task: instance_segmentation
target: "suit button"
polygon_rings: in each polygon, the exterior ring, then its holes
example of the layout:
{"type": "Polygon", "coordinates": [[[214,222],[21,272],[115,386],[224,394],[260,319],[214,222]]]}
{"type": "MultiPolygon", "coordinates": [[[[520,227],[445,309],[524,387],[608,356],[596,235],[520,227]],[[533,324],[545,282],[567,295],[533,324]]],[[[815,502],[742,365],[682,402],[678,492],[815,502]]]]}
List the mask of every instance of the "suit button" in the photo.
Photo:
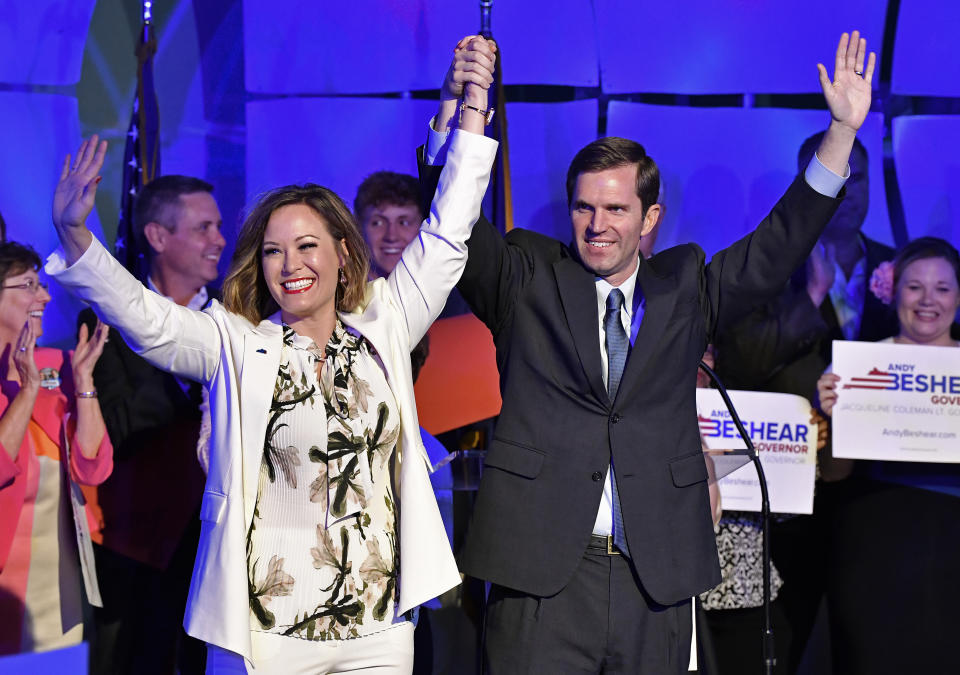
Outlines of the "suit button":
{"type": "Polygon", "coordinates": [[[594,482],[598,482],[603,478],[603,474],[601,472],[597,471],[593,473],[591,477],[594,482]]]}
{"type": "Polygon", "coordinates": [[[618,423],[621,419],[621,416],[617,413],[615,413],[610,416],[610,421],[614,424],[618,423]]]}

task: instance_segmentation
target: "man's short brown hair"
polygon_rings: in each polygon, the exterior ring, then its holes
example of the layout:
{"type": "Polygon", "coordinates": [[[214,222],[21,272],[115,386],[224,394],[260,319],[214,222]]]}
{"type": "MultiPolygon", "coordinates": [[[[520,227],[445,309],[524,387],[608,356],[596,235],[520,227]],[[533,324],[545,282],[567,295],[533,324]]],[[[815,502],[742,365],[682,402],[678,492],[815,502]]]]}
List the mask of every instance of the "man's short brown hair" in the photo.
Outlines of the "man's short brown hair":
{"type": "Polygon", "coordinates": [[[414,176],[388,171],[377,171],[366,178],[359,186],[354,203],[354,214],[359,222],[363,213],[367,208],[386,204],[400,206],[413,205],[420,209],[420,188],[419,181],[414,176]]]}
{"type": "Polygon", "coordinates": [[[593,141],[578,152],[572,161],[568,170],[566,184],[568,206],[572,206],[573,194],[579,174],[597,172],[632,165],[637,167],[637,180],[636,193],[641,202],[644,216],[651,205],[657,203],[660,184],[660,177],[657,165],[640,144],[628,139],[617,137],[605,137],[593,141]]]}

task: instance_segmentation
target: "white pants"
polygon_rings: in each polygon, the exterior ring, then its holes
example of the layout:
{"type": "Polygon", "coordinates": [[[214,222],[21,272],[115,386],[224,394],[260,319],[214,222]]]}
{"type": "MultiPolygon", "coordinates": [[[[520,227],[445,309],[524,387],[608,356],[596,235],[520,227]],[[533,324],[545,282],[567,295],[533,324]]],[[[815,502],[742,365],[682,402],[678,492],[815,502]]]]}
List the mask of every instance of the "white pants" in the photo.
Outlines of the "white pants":
{"type": "Polygon", "coordinates": [[[326,642],[306,640],[287,636],[257,632],[251,634],[255,656],[261,654],[252,666],[248,666],[242,656],[211,644],[207,645],[206,675],[322,675],[362,671],[366,675],[408,675],[412,672],[414,652],[414,623],[405,622],[380,632],[353,639],[326,642]]]}

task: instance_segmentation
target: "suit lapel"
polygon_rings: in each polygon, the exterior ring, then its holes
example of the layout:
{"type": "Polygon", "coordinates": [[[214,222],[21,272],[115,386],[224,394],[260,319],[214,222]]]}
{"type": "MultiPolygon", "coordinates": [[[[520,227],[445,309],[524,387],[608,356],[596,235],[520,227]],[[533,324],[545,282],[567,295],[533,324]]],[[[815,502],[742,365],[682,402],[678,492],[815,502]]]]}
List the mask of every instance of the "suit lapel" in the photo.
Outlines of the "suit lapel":
{"type": "Polygon", "coordinates": [[[677,295],[669,280],[657,275],[646,261],[640,261],[636,292],[642,292],[645,299],[645,309],[636,338],[627,360],[617,397],[619,399],[630,393],[640,382],[640,375],[654,352],[654,348],[660,339],[672,314],[677,295]]]}
{"type": "Polygon", "coordinates": [[[609,401],[603,381],[599,339],[599,320],[594,276],[573,258],[564,258],[553,263],[560,297],[567,325],[571,333],[584,372],[592,390],[599,401],[609,401]]]}
{"type": "Polygon", "coordinates": [[[251,521],[257,494],[260,468],[265,439],[266,427],[281,356],[281,326],[270,321],[262,321],[255,332],[244,334],[243,360],[241,368],[240,383],[241,410],[245,422],[242,427],[244,456],[243,464],[244,507],[247,524],[251,521]]]}

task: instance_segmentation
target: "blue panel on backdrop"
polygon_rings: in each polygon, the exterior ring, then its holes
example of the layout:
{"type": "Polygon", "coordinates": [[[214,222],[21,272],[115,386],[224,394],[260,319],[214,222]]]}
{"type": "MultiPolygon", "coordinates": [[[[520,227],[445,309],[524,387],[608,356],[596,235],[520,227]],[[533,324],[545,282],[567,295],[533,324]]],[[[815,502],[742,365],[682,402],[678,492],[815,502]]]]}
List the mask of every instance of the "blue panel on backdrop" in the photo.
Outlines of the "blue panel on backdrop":
{"type": "Polygon", "coordinates": [[[85,641],[76,646],[38,653],[21,654],[12,656],[0,657],[0,671],[7,675],[36,675],[40,673],[69,673],[73,675],[85,675],[88,671],[88,660],[89,646],[85,641]]]}
{"type": "Polygon", "coordinates": [[[546,104],[520,103],[508,104],[509,131],[514,220],[517,227],[531,229],[566,242],[570,241],[571,233],[565,188],[566,172],[572,158],[579,149],[596,138],[598,103],[595,99],[574,102],[546,104]]]}
{"type": "Polygon", "coordinates": [[[251,199],[265,190],[289,183],[314,182],[331,188],[351,206],[359,183],[372,172],[382,169],[417,174],[415,148],[426,141],[428,123],[438,107],[435,101],[362,98],[292,98],[269,101],[248,102],[247,107],[247,196],[251,199]]]}
{"type": "Polygon", "coordinates": [[[926,235],[942,237],[956,245],[960,242],[960,158],[957,153],[960,143],[960,116],[903,116],[894,118],[892,131],[895,166],[903,204],[908,232],[910,239],[926,235]]]}
{"type": "Polygon", "coordinates": [[[0,83],[56,85],[74,84],[80,80],[82,57],[87,34],[96,0],[31,0],[27,2],[0,2],[0,83]]]}
{"type": "MultiPolygon", "coordinates": [[[[339,94],[389,92],[438,88],[451,59],[453,49],[460,37],[480,31],[478,2],[357,0],[347,3],[317,3],[310,0],[244,0],[245,79],[248,91],[260,93],[316,93],[339,94]]],[[[561,84],[595,86],[599,80],[590,0],[554,0],[548,7],[540,3],[494,3],[491,29],[504,50],[506,84],[561,84]]]]}
{"type": "Polygon", "coordinates": [[[895,43],[891,81],[891,93],[906,95],[949,96],[960,96],[960,56],[957,51],[957,37],[960,32],[960,3],[941,0],[911,0],[900,4],[895,43]]]}
{"type": "MultiPolygon", "coordinates": [[[[51,222],[51,206],[53,193],[65,154],[75,152],[81,141],[76,98],[66,96],[13,92],[0,92],[0,126],[4,131],[4,139],[0,146],[0,209],[6,221],[8,238],[31,244],[43,258],[59,244],[51,222]]],[[[73,344],[75,333],[75,317],[81,306],[55,284],[50,288],[53,299],[46,311],[44,321],[45,333],[41,341],[44,345],[73,344]]],[[[95,211],[88,222],[97,237],[103,236],[95,211]]]]}
{"type": "MultiPolygon", "coordinates": [[[[796,174],[798,149],[804,139],[826,127],[830,119],[826,111],[717,108],[684,108],[636,104],[612,101],[608,111],[608,133],[634,139],[643,144],[659,165],[665,188],[666,215],[657,242],[658,250],[689,241],[697,242],[709,256],[752,230],[776,202],[796,174]]],[[[880,114],[871,114],[859,135],[870,155],[870,206],[863,230],[868,236],[886,243],[892,242],[882,181],[882,119],[880,114]]]]}
{"type": "Polygon", "coordinates": [[[828,0],[800,0],[720,2],[713,0],[687,0],[683,2],[638,2],[634,0],[595,0],[599,41],[602,86],[606,93],[650,92],[689,94],[748,93],[795,93],[819,91],[816,62],[824,63],[832,74],[836,44],[841,32],[857,29],[863,33],[873,51],[880,55],[886,5],[885,0],[850,0],[839,3],[828,0]]]}

